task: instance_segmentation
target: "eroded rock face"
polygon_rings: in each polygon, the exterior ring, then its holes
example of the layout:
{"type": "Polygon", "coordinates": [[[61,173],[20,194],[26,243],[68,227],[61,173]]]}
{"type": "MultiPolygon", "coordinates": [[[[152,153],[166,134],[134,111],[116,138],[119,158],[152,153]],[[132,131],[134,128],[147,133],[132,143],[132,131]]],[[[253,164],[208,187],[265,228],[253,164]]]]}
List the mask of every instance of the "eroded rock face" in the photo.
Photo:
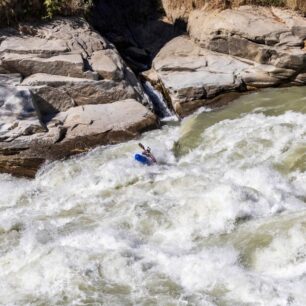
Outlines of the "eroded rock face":
{"type": "Polygon", "coordinates": [[[294,21],[290,23],[287,16],[282,17],[281,10],[259,7],[243,6],[236,9],[228,10],[224,10],[218,13],[214,12],[206,12],[202,10],[195,10],[190,15],[188,24],[190,36],[201,46],[210,50],[248,59],[261,64],[273,65],[277,67],[297,70],[302,69],[306,63],[306,54],[302,49],[306,37],[303,33],[306,28],[304,19],[292,12],[291,16],[294,21]],[[295,27],[295,32],[292,28],[295,27]]]}
{"type": "MultiPolygon", "coordinates": [[[[90,27],[84,20],[75,18],[69,19],[62,18],[36,26],[24,25],[19,28],[23,29],[28,28],[26,33],[32,33],[32,36],[24,35],[16,30],[6,30],[0,31],[1,38],[0,51],[0,73],[19,73],[24,78],[28,78],[23,82],[23,86],[46,86],[51,90],[61,82],[60,89],[66,102],[69,89],[73,92],[72,100],[83,101],[78,104],[95,103],[106,103],[129,98],[135,99],[145,104],[147,103],[141,84],[137,82],[131,82],[131,76],[132,72],[122,60],[120,56],[113,46],[90,27]],[[84,102],[84,95],[90,93],[88,99],[84,102]],[[90,102],[93,96],[95,97],[95,102],[90,102]],[[112,86],[114,93],[109,95],[112,86]],[[101,80],[113,81],[108,83],[101,80]],[[84,85],[80,90],[80,83],[84,85]],[[100,94],[106,90],[107,94],[100,94]],[[79,91],[81,96],[76,97],[79,91]]],[[[46,87],[43,91],[36,90],[35,94],[41,99],[45,101],[47,96],[52,96],[52,93],[46,94],[46,87]]],[[[55,90],[54,95],[59,92],[55,90]]]]}
{"type": "MultiPolygon", "coordinates": [[[[180,19],[184,19],[187,21],[190,13],[196,9],[200,9],[204,7],[208,7],[211,10],[231,8],[236,8],[240,6],[248,5],[252,4],[257,5],[271,4],[273,5],[272,1],[268,1],[250,0],[216,0],[212,1],[208,0],[161,0],[164,9],[168,17],[169,18],[174,21],[180,19]]],[[[299,10],[302,14],[306,15],[306,2],[303,0],[285,0],[281,3],[292,10],[299,10]]]]}
{"type": "Polygon", "coordinates": [[[98,145],[115,143],[129,139],[146,130],[157,126],[157,119],[146,106],[148,102],[141,85],[132,71],[124,62],[114,47],[96,32],[82,19],[60,19],[35,26],[23,25],[22,29],[27,29],[27,35],[12,29],[0,30],[0,104],[0,172],[7,172],[17,175],[33,177],[42,163],[47,160],[55,160],[86,151],[98,145]]]}
{"type": "Polygon", "coordinates": [[[305,85],[306,59],[306,52],[304,47],[306,26],[305,19],[296,13],[287,10],[245,6],[231,10],[216,11],[196,10],[190,13],[188,27],[190,36],[181,36],[174,39],[164,46],[154,60],[152,70],[143,75],[157,86],[162,87],[174,109],[179,115],[184,116],[203,104],[209,103],[210,99],[221,93],[232,91],[242,91],[250,89],[274,86],[285,84],[305,85]]]}
{"type": "Polygon", "coordinates": [[[97,81],[88,79],[57,76],[46,74],[35,74],[23,80],[21,85],[31,89],[37,97],[46,101],[54,107],[56,111],[63,111],[67,104],[66,101],[70,97],[72,105],[98,104],[109,103],[124,99],[132,98],[141,100],[142,98],[130,84],[127,80],[123,80],[120,82],[109,80],[99,80],[97,81]],[[47,90],[40,86],[47,86],[47,90]],[[59,91],[63,93],[63,95],[58,95],[59,91]],[[50,99],[47,95],[51,95],[50,99]],[[53,96],[56,99],[52,99],[53,96]]]}
{"type": "Polygon", "coordinates": [[[139,102],[132,99],[114,102],[114,103],[94,105],[87,105],[69,108],[66,112],[61,112],[51,118],[42,117],[42,121],[35,111],[35,107],[30,99],[25,95],[20,99],[17,93],[14,98],[11,91],[8,98],[0,108],[1,118],[4,118],[5,125],[1,124],[0,137],[0,172],[7,172],[19,176],[26,176],[33,177],[42,163],[48,160],[56,160],[64,158],[74,154],[85,152],[98,145],[117,143],[131,139],[137,136],[142,132],[157,127],[157,121],[155,115],[139,102]],[[13,105],[15,107],[6,107],[13,105]]]}

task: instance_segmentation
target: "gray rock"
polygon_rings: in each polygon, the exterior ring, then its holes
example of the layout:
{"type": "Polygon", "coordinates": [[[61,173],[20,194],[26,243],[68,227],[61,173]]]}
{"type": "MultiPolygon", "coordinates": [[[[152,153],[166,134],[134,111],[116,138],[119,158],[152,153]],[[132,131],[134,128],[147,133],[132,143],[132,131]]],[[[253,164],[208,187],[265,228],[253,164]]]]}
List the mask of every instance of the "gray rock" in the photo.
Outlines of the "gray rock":
{"type": "Polygon", "coordinates": [[[286,61],[282,62],[286,57],[276,60],[277,66],[262,64],[249,60],[225,54],[213,52],[199,46],[186,36],[181,36],[169,42],[159,53],[153,61],[153,70],[145,74],[145,77],[158,87],[160,82],[161,87],[167,92],[167,96],[176,112],[182,116],[186,115],[199,106],[205,104],[206,99],[210,99],[222,93],[232,91],[240,91],[250,88],[260,88],[279,85],[285,83],[290,83],[298,73],[294,68],[299,69],[306,66],[299,61],[303,58],[298,55],[296,58],[292,57],[286,61]],[[291,69],[287,69],[286,63],[291,62],[291,69]],[[296,60],[296,64],[292,63],[296,60]]]}
{"type": "Polygon", "coordinates": [[[275,16],[289,28],[294,35],[304,40],[306,39],[306,21],[304,17],[296,12],[295,12],[291,10],[286,10],[275,7],[272,7],[271,10],[274,16],[275,16]]]}
{"type": "MultiPolygon", "coordinates": [[[[67,94],[72,98],[74,103],[79,105],[89,103],[106,103],[129,98],[135,98],[147,106],[148,102],[141,85],[131,70],[127,67],[114,47],[91,28],[87,22],[80,18],[60,18],[31,27],[30,35],[23,35],[14,30],[0,30],[1,41],[0,50],[0,72],[18,72],[27,77],[26,82],[31,81],[30,86],[62,87],[66,84],[65,94],[59,98],[64,104],[61,108],[58,102],[56,108],[62,111],[67,108],[67,94]],[[74,80],[58,78],[60,83],[56,82],[57,77],[51,77],[51,75],[65,76],[74,78],[74,80]],[[49,74],[49,78],[41,78],[37,82],[37,77],[39,73],[49,74]],[[97,83],[101,75],[105,82],[97,83]],[[81,81],[75,79],[80,77],[81,81]],[[86,83],[85,79],[91,81],[86,83]],[[106,82],[108,80],[117,82],[106,82]],[[78,89],[80,93],[75,92],[78,89]]],[[[60,91],[56,90],[51,93],[43,89],[40,98],[52,106],[60,91]]],[[[25,27],[20,24],[20,28],[25,27]]]]}
{"type": "Polygon", "coordinates": [[[28,90],[18,86],[14,86],[14,83],[19,82],[15,75],[12,76],[6,75],[6,82],[3,81],[5,77],[0,77],[2,81],[0,85],[0,141],[9,142],[20,136],[28,135],[32,135],[36,133],[44,132],[44,128],[40,121],[39,117],[36,112],[33,102],[31,92],[28,90]]]}
{"type": "Polygon", "coordinates": [[[60,106],[61,102],[65,108],[68,100],[67,95],[73,100],[73,105],[100,104],[109,103],[124,99],[133,98],[138,99],[138,94],[132,86],[130,86],[128,82],[124,81],[118,82],[107,80],[94,81],[94,80],[51,75],[47,74],[35,74],[23,80],[22,85],[31,88],[34,86],[48,86],[49,93],[44,89],[40,90],[40,89],[35,90],[35,94],[45,100],[59,110],[63,110],[60,106]],[[67,94],[58,97],[59,90],[67,94]],[[52,102],[58,99],[57,106],[52,102]]]}
{"type": "Polygon", "coordinates": [[[72,107],[76,106],[74,100],[64,89],[60,87],[58,88],[45,85],[40,86],[29,86],[28,89],[30,89],[33,95],[36,108],[42,116],[46,116],[51,115],[58,112],[65,111],[72,107]]]}
{"type": "Polygon", "coordinates": [[[143,104],[149,103],[138,80],[134,74],[123,61],[114,47],[91,28],[85,20],[78,18],[60,18],[32,26],[25,36],[23,29],[28,25],[20,25],[21,33],[13,29],[0,30],[0,73],[9,73],[0,75],[0,172],[7,172],[16,175],[33,177],[43,161],[60,159],[87,150],[97,145],[118,142],[137,136],[140,132],[157,126],[157,119],[143,104]],[[20,74],[11,74],[16,71],[20,74]],[[120,102],[127,99],[135,99],[120,102]]]}
{"type": "Polygon", "coordinates": [[[296,71],[287,69],[278,68],[271,65],[262,65],[254,64],[254,66],[251,66],[240,73],[241,78],[246,85],[251,88],[262,88],[274,86],[282,84],[284,82],[290,82],[290,80],[296,73],[296,71]]]}
{"type": "Polygon", "coordinates": [[[43,56],[49,56],[61,54],[70,51],[65,41],[61,39],[56,39],[48,40],[43,38],[35,37],[20,37],[10,36],[3,40],[0,46],[0,53],[7,53],[30,54],[35,54],[43,56]]]}
{"type": "Polygon", "coordinates": [[[103,143],[116,142],[120,141],[120,138],[129,138],[134,137],[139,134],[139,132],[156,125],[156,117],[145,107],[135,100],[131,99],[127,100],[115,102],[111,104],[99,105],[89,105],[81,106],[69,109],[65,114],[64,127],[66,127],[67,131],[64,143],[73,139],[80,138],[87,143],[92,141],[96,142],[96,138],[102,137],[106,139],[101,142],[103,143]]]}
{"type": "Polygon", "coordinates": [[[201,10],[196,10],[191,13],[189,18],[188,27],[191,37],[203,47],[214,51],[248,59],[261,64],[273,65],[282,68],[292,69],[297,70],[305,61],[305,52],[300,50],[304,43],[302,35],[295,35],[296,32],[302,33],[304,28],[304,20],[296,18],[293,24],[289,25],[289,20],[287,23],[277,18],[269,8],[251,6],[243,6],[236,9],[229,9],[218,12],[208,12],[201,10]],[[300,25],[299,30],[293,31],[294,26],[297,30],[298,25],[300,25]]]}
{"type": "Polygon", "coordinates": [[[0,172],[8,172],[20,176],[26,176],[33,177],[38,169],[45,160],[55,160],[67,157],[74,154],[85,152],[98,145],[105,144],[116,143],[136,137],[141,132],[157,127],[157,121],[155,115],[150,112],[147,108],[135,100],[126,100],[104,105],[88,105],[71,108],[68,111],[57,114],[47,125],[48,131],[27,136],[22,135],[8,142],[0,142],[0,172]]]}
{"type": "Polygon", "coordinates": [[[306,85],[306,73],[302,73],[298,75],[293,82],[294,85],[306,85]]]}
{"type": "MultiPolygon", "coordinates": [[[[249,68],[250,65],[230,56],[217,53],[201,48],[194,43],[187,37],[181,36],[171,41],[162,49],[153,62],[154,69],[163,87],[167,92],[173,107],[176,112],[181,115],[185,115],[194,109],[203,104],[203,100],[213,97],[220,93],[234,90],[238,90],[242,88],[244,84],[238,74],[245,69],[249,68]],[[202,100],[202,102],[195,103],[194,101],[202,100]]],[[[151,72],[146,78],[150,78],[151,72]]]]}
{"type": "Polygon", "coordinates": [[[124,65],[120,58],[120,57],[114,50],[110,49],[106,50],[102,50],[94,52],[91,57],[90,61],[92,69],[98,73],[103,79],[116,80],[122,80],[124,77],[124,65]]]}
{"type": "Polygon", "coordinates": [[[33,56],[32,54],[22,55],[14,53],[7,53],[2,58],[2,66],[7,70],[12,72],[16,72],[21,74],[25,77],[38,73],[46,73],[56,75],[68,76],[75,77],[84,77],[84,65],[82,56],[79,54],[67,54],[59,55],[48,58],[42,58],[33,56]]]}

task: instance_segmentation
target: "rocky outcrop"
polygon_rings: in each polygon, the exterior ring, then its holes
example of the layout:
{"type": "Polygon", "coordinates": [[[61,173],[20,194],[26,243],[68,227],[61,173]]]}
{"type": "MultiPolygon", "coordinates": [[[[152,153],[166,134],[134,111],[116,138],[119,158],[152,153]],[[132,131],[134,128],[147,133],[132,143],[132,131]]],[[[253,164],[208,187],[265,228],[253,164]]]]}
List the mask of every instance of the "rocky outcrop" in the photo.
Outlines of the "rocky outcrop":
{"type": "Polygon", "coordinates": [[[153,71],[144,74],[146,78],[161,86],[174,110],[182,116],[186,115],[201,105],[209,103],[210,99],[221,93],[232,91],[243,91],[249,89],[260,88],[285,84],[305,84],[306,60],[306,53],[304,48],[306,24],[306,20],[296,13],[282,9],[244,6],[233,10],[214,11],[196,10],[190,13],[188,27],[190,36],[181,36],[169,42],[159,53],[153,61],[153,71]]]}
{"type": "Polygon", "coordinates": [[[70,106],[75,106],[87,104],[98,104],[115,102],[116,101],[130,98],[142,100],[142,98],[129,83],[126,79],[119,82],[111,80],[92,80],[80,78],[75,78],[62,76],[58,76],[46,74],[35,74],[25,79],[24,79],[21,85],[25,86],[33,91],[38,100],[45,101],[53,106],[56,111],[63,111],[67,104],[64,102],[70,98],[72,105],[70,106]],[[57,99],[55,102],[54,99],[48,99],[48,94],[57,99]],[[61,91],[62,95],[58,95],[61,91]]]}
{"type": "Polygon", "coordinates": [[[273,5],[286,6],[291,9],[295,10],[299,10],[302,14],[306,15],[306,2],[303,0],[292,0],[274,1],[252,0],[161,0],[162,5],[168,18],[173,21],[181,19],[187,22],[189,17],[190,13],[197,9],[201,9],[204,7],[212,11],[221,10],[230,8],[234,9],[241,6],[250,5],[269,6],[273,5]]]}
{"type": "Polygon", "coordinates": [[[49,117],[45,115],[40,116],[30,91],[22,86],[10,86],[14,81],[19,82],[15,75],[5,77],[10,81],[0,87],[0,95],[3,99],[0,109],[1,120],[0,131],[0,171],[25,176],[34,176],[41,164],[47,160],[54,160],[61,159],[74,154],[85,152],[98,145],[115,143],[130,139],[149,129],[157,127],[156,116],[138,101],[131,99],[104,104],[86,105],[70,108],[66,111],[60,112],[49,117]]]}
{"type": "Polygon", "coordinates": [[[144,93],[141,85],[134,74],[121,58],[114,46],[98,34],[82,19],[59,19],[36,26],[22,25],[19,32],[15,29],[3,29],[0,33],[0,172],[7,172],[17,175],[34,176],[38,168],[44,161],[60,159],[77,153],[84,152],[98,145],[113,143],[129,139],[138,135],[143,131],[157,126],[156,116],[147,108],[149,102],[144,93]]]}

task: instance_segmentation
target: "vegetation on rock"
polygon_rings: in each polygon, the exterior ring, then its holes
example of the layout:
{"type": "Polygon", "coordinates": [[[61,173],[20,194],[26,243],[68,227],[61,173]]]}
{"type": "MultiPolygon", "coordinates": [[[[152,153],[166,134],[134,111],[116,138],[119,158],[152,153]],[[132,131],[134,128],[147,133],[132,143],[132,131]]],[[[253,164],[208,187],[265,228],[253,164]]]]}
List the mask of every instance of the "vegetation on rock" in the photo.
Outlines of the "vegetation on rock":
{"type": "Polygon", "coordinates": [[[86,15],[89,11],[92,5],[92,0],[0,0],[0,25],[11,25],[15,23],[29,19],[34,19],[51,18],[55,15],[69,16],[76,15],[86,15]]]}

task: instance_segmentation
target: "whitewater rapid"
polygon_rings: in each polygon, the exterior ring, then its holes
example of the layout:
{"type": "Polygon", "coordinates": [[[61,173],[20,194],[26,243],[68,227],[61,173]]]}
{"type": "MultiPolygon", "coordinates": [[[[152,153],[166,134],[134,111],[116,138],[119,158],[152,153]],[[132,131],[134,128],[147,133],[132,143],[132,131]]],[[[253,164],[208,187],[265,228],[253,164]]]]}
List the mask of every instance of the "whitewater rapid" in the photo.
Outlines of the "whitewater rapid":
{"type": "Polygon", "coordinates": [[[236,305],[305,305],[306,293],[306,88],[270,89],[243,96],[231,104],[218,110],[203,109],[182,121],[165,124],[161,129],[144,134],[140,141],[151,147],[160,164],[149,167],[138,164],[133,160],[133,154],[138,151],[137,140],[113,146],[101,147],[81,156],[46,165],[39,172],[35,180],[17,179],[5,174],[0,175],[0,305],[236,305]]]}

